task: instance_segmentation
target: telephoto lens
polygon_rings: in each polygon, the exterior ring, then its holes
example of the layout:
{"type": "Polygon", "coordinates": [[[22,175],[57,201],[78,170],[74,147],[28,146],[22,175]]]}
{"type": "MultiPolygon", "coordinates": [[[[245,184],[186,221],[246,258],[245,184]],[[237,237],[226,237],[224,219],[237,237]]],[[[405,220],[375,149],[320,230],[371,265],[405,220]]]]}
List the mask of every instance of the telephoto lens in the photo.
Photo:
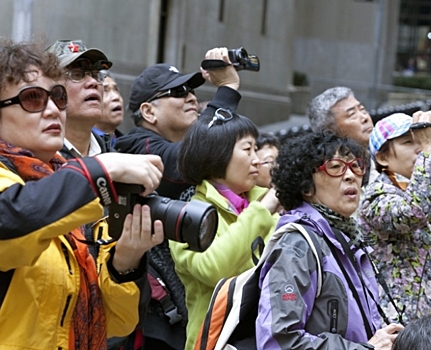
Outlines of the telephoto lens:
{"type": "Polygon", "coordinates": [[[211,244],[216,234],[218,225],[218,217],[216,208],[212,205],[198,200],[191,200],[190,202],[175,200],[166,197],[158,196],[155,192],[145,198],[138,194],[144,191],[143,186],[130,184],[114,183],[118,196],[118,203],[114,203],[109,206],[109,233],[110,237],[116,240],[120,238],[123,228],[124,221],[127,214],[132,213],[135,204],[148,205],[150,209],[152,221],[161,220],[164,226],[165,238],[183,243],[188,243],[190,250],[201,252],[205,251],[211,244]]]}

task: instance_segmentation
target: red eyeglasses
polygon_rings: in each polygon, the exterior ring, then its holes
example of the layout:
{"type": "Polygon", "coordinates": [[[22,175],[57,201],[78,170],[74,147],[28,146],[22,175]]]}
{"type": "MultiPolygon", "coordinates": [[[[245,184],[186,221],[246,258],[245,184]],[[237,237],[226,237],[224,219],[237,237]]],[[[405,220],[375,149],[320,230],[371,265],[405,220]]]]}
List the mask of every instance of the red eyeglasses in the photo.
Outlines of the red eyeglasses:
{"type": "Polygon", "coordinates": [[[52,87],[51,91],[46,90],[41,87],[27,87],[23,89],[19,92],[17,96],[1,101],[0,102],[0,108],[4,108],[15,104],[19,104],[25,111],[32,113],[40,112],[44,110],[48,103],[48,97],[52,100],[59,110],[65,110],[68,105],[67,93],[65,87],[62,85],[56,85],[52,87]]]}
{"type": "Polygon", "coordinates": [[[330,176],[335,177],[340,177],[346,173],[348,166],[354,174],[360,176],[364,176],[366,172],[366,166],[365,161],[361,158],[356,158],[348,162],[341,159],[334,158],[328,160],[322,165],[317,168],[317,171],[322,171],[330,176]]]}

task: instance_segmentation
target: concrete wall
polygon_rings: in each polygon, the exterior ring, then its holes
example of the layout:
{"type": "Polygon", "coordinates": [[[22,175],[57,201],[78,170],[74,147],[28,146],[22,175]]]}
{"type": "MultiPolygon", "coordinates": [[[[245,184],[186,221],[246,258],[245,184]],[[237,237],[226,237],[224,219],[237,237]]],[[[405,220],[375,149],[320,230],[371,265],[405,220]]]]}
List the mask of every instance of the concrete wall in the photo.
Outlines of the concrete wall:
{"type": "MultiPolygon", "coordinates": [[[[177,66],[185,73],[198,70],[206,51],[212,47],[225,46],[229,48],[243,47],[260,58],[261,68],[259,73],[244,71],[240,72],[242,101],[238,112],[248,116],[259,125],[287,119],[291,110],[289,91],[293,70],[306,71],[311,84],[312,97],[328,87],[341,84],[352,87],[361,99],[369,99],[372,86],[389,83],[393,68],[398,18],[399,0],[376,0],[372,2],[358,2],[351,0],[168,0],[166,33],[164,35],[163,60],[177,66]]],[[[159,31],[162,0],[0,0],[0,35],[11,38],[14,3],[26,1],[33,3],[32,32],[36,38],[45,38],[47,45],[58,39],[82,39],[88,47],[97,47],[103,50],[114,63],[112,70],[119,84],[126,103],[133,78],[149,65],[156,63],[163,36],[159,31]]],[[[208,83],[196,91],[199,98],[210,98],[215,90],[208,83]]],[[[132,126],[127,115],[122,130],[127,130],[132,126]]]]}

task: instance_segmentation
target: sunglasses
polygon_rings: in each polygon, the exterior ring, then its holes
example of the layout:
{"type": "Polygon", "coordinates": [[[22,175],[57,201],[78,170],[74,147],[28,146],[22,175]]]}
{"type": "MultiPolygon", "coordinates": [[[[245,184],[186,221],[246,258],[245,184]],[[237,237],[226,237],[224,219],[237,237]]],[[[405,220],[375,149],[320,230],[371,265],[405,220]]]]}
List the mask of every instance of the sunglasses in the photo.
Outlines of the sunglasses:
{"type": "Polygon", "coordinates": [[[346,173],[348,166],[354,174],[360,176],[364,176],[366,172],[366,166],[364,160],[361,158],[356,158],[348,162],[341,159],[334,158],[328,160],[322,165],[317,168],[318,171],[323,171],[327,174],[332,177],[340,177],[346,173]]]}
{"type": "Polygon", "coordinates": [[[147,101],[148,103],[160,98],[165,97],[183,98],[187,96],[190,93],[195,94],[194,89],[186,85],[181,85],[181,86],[170,89],[166,91],[157,93],[157,94],[152,97],[147,101]]]}
{"type": "Polygon", "coordinates": [[[89,69],[77,68],[67,70],[64,74],[68,76],[70,80],[77,83],[83,81],[87,75],[96,80],[97,82],[101,83],[105,80],[106,75],[100,72],[100,70],[89,69]]]}
{"type": "Polygon", "coordinates": [[[220,108],[215,111],[213,118],[209,123],[208,125],[208,129],[212,127],[216,121],[219,121],[226,122],[232,119],[234,117],[233,116],[232,112],[228,110],[223,108],[220,108]]]}
{"type": "Polygon", "coordinates": [[[56,85],[52,87],[51,91],[46,90],[41,87],[27,87],[21,90],[18,95],[12,98],[0,101],[0,108],[8,107],[15,104],[19,104],[25,111],[32,113],[40,112],[44,110],[48,103],[48,97],[52,100],[59,110],[65,110],[68,106],[68,102],[66,88],[62,85],[56,85]]]}

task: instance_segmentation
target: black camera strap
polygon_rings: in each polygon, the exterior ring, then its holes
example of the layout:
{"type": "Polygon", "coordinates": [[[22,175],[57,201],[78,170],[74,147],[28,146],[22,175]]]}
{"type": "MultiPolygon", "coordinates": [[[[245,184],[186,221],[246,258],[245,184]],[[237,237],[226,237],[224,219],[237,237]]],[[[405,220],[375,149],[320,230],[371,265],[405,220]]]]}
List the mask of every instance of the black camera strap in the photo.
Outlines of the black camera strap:
{"type": "Polygon", "coordinates": [[[218,59],[206,59],[201,62],[201,67],[205,70],[211,70],[220,69],[230,65],[230,64],[222,60],[218,59]]]}
{"type": "MultiPolygon", "coordinates": [[[[342,246],[344,251],[354,267],[358,275],[363,286],[364,290],[366,290],[376,305],[379,313],[383,320],[389,325],[391,321],[383,310],[380,305],[375,299],[373,295],[366,285],[359,267],[359,265],[347,242],[339,230],[335,228],[332,228],[335,236],[342,246]]],[[[405,310],[405,307],[400,311],[391,295],[388,287],[383,275],[380,274],[376,266],[371,258],[368,253],[366,245],[362,241],[360,247],[364,252],[372,267],[375,274],[377,280],[387,295],[390,301],[394,307],[398,315],[397,320],[399,323],[403,325],[403,314],[405,310]]],[[[344,269],[343,273],[346,271],[344,269]]]]}
{"type": "MultiPolygon", "coordinates": [[[[368,338],[369,339],[375,334],[372,332],[371,327],[362,305],[358,292],[345,268],[338,254],[338,250],[330,241],[324,234],[323,237],[327,243],[343,274],[347,282],[360,311],[368,338]]],[[[355,270],[360,278],[364,291],[366,290],[369,292],[367,287],[365,286],[361,275],[358,271],[356,264],[356,260],[353,255],[345,240],[339,232],[339,236],[334,232],[339,231],[335,229],[332,230],[336,236],[338,241],[341,243],[346,254],[351,261],[354,266],[355,270]],[[353,261],[351,257],[351,256],[353,256],[353,261]]],[[[378,303],[375,304],[378,305],[378,303]]]]}

